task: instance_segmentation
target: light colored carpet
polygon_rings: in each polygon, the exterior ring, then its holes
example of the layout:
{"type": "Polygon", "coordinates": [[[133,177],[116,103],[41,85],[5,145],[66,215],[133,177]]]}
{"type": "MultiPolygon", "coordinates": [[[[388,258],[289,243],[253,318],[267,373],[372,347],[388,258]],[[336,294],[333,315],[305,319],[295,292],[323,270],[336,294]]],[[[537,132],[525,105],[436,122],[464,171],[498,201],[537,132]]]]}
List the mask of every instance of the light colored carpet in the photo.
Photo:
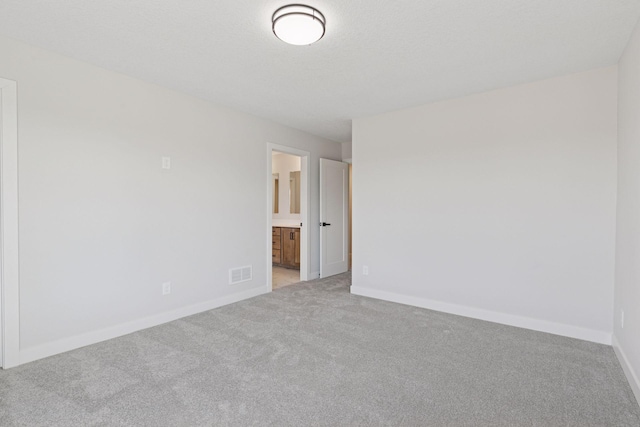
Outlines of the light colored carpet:
{"type": "Polygon", "coordinates": [[[9,370],[0,372],[0,426],[149,426],[264,425],[289,426],[323,425],[491,426],[640,426],[640,411],[611,347],[349,295],[349,274],[290,286],[259,297],[9,370]]]}

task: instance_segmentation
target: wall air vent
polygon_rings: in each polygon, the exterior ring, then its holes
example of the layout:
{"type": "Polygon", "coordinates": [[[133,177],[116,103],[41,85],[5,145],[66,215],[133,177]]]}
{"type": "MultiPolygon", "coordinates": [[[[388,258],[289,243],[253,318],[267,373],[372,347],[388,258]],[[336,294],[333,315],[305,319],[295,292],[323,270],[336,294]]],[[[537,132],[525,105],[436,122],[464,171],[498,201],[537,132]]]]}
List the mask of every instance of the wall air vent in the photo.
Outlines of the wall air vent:
{"type": "Polygon", "coordinates": [[[229,270],[229,284],[235,284],[252,280],[252,266],[246,266],[244,267],[235,268],[229,270]]]}

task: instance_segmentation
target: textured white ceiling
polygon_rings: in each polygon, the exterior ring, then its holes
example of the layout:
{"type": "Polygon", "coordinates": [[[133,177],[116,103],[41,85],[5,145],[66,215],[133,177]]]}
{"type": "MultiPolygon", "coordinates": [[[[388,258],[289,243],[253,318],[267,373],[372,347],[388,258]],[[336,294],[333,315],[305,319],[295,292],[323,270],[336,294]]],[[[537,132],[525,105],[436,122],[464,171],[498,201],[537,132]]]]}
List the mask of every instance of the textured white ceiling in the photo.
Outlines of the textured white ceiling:
{"type": "Polygon", "coordinates": [[[327,35],[315,45],[299,47],[283,44],[271,33],[270,18],[275,9],[290,2],[279,0],[0,0],[0,33],[75,58],[279,122],[286,125],[341,142],[351,140],[351,119],[411,106],[613,64],[617,63],[640,13],[640,0],[304,0],[327,16],[327,35]]]}

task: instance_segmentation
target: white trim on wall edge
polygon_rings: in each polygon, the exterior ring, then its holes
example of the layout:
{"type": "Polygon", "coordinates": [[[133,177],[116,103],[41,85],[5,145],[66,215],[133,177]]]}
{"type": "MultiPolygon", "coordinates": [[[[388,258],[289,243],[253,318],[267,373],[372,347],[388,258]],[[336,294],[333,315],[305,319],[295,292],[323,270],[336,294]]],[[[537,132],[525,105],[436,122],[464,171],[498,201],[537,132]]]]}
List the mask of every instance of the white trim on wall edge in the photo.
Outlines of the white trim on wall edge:
{"type": "Polygon", "coordinates": [[[640,380],[636,374],[636,373],[630,364],[623,349],[622,349],[618,340],[614,334],[613,339],[613,348],[616,354],[633,392],[639,405],[640,403],[640,380]]]}
{"type": "Polygon", "coordinates": [[[139,331],[223,306],[264,294],[270,291],[266,286],[256,288],[181,308],[106,328],[70,337],[33,347],[20,350],[20,364],[23,364],[97,343],[139,331]]]}
{"type": "Polygon", "coordinates": [[[19,226],[18,183],[18,121],[17,98],[17,82],[0,78],[0,96],[2,120],[0,143],[0,187],[0,254],[2,266],[0,270],[0,299],[2,320],[0,325],[3,329],[0,337],[3,341],[0,348],[3,352],[2,367],[5,369],[19,365],[20,328],[19,295],[20,289],[19,280],[19,226]]]}
{"type": "Polygon", "coordinates": [[[612,334],[611,333],[541,320],[459,305],[383,291],[354,286],[351,286],[351,294],[413,306],[481,320],[538,331],[607,345],[611,345],[612,334]]]}

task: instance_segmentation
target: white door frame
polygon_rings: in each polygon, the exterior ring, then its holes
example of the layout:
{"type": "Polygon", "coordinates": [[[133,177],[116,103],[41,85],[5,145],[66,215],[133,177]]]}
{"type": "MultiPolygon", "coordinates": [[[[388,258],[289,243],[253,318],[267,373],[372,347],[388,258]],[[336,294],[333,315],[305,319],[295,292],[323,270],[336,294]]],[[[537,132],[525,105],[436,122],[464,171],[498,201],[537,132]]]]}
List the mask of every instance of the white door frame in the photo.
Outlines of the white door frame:
{"type": "Polygon", "coordinates": [[[0,139],[0,285],[0,315],[1,365],[4,369],[20,365],[19,356],[19,278],[18,179],[18,140],[17,117],[17,82],[0,78],[0,100],[1,104],[0,139]]]}
{"type": "Polygon", "coordinates": [[[271,143],[267,143],[267,171],[265,180],[267,184],[267,227],[266,231],[267,249],[267,285],[268,291],[272,291],[272,235],[273,203],[272,155],[273,151],[299,156],[301,159],[300,213],[302,226],[300,230],[301,241],[300,244],[300,280],[305,281],[309,280],[310,270],[310,193],[311,195],[310,186],[309,172],[310,160],[310,152],[286,146],[271,143]]]}

